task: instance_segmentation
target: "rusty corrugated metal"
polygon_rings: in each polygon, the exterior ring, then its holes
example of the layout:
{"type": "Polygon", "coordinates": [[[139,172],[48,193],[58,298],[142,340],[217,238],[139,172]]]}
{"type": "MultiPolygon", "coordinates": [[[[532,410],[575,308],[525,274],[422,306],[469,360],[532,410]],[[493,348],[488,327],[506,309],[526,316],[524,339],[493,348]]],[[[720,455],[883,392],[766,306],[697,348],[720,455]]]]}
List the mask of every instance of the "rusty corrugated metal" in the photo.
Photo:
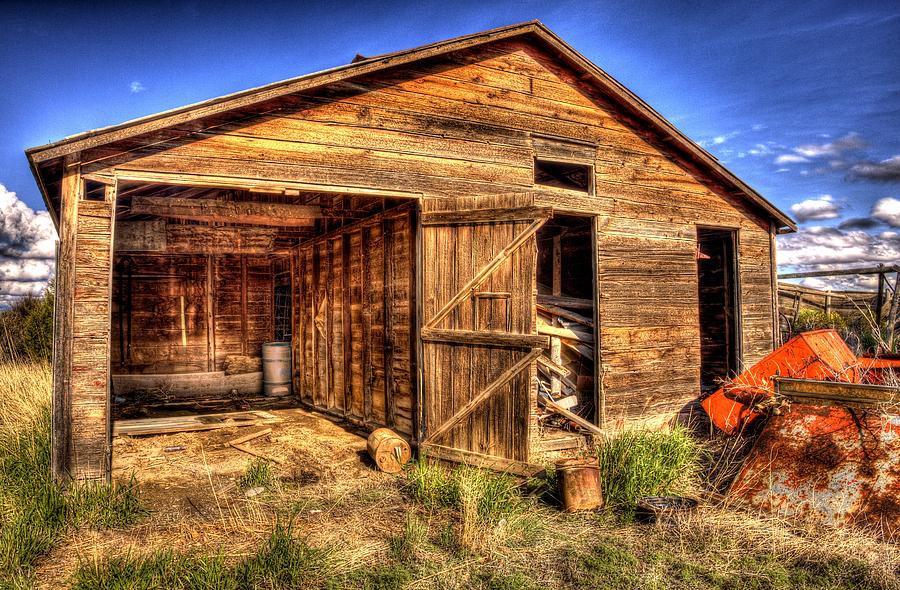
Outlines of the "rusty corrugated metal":
{"type": "MultiPolygon", "coordinates": [[[[806,396],[803,403],[794,403],[781,414],[770,418],[731,488],[731,495],[746,501],[753,506],[787,517],[813,517],[835,525],[862,525],[876,530],[886,538],[900,539],[900,415],[875,407],[860,407],[828,401],[814,402],[806,396]]],[[[834,396],[841,395],[837,390],[846,384],[834,383],[834,396]]],[[[865,386],[855,385],[855,390],[865,386]]]]}

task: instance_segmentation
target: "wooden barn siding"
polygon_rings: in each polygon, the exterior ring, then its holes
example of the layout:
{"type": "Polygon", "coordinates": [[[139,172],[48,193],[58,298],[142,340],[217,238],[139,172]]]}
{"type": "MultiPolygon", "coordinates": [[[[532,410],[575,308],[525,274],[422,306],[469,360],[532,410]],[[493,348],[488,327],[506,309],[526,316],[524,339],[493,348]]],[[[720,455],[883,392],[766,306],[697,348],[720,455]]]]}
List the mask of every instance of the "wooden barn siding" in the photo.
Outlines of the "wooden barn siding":
{"type": "Polygon", "coordinates": [[[260,357],[262,344],[274,337],[273,280],[272,258],[241,255],[214,255],[210,257],[213,267],[212,286],[207,271],[208,256],[202,255],[136,255],[116,256],[116,272],[113,291],[112,356],[113,372],[119,374],[157,374],[203,372],[209,369],[209,354],[214,352],[213,370],[223,370],[226,356],[243,354],[260,357]],[[185,341],[182,340],[181,296],[185,298],[185,341]],[[212,315],[214,346],[210,346],[207,318],[212,315]],[[211,300],[214,306],[211,312],[207,309],[211,300]],[[131,283],[129,302],[127,284],[131,283]]]}
{"type": "Polygon", "coordinates": [[[363,221],[300,246],[296,253],[295,267],[298,271],[294,315],[294,388],[304,402],[368,427],[389,426],[405,434],[413,435],[412,370],[413,274],[412,207],[404,207],[402,211],[363,221]]]}
{"type": "Polygon", "coordinates": [[[546,54],[522,41],[509,41],[418,64],[414,67],[336,84],[312,94],[280,99],[269,112],[230,122],[221,119],[193,124],[89,152],[89,172],[111,168],[209,174],[412,191],[453,198],[532,189],[532,132],[596,143],[596,197],[586,198],[565,194],[536,203],[598,214],[600,309],[603,365],[607,372],[608,415],[671,411],[699,390],[699,370],[694,223],[740,227],[741,285],[745,364],[757,359],[772,346],[772,300],[768,224],[737,199],[713,191],[642,137],[594,91],[583,88],[578,78],[546,54]],[[123,153],[150,139],[160,144],[123,153]],[[177,137],[194,131],[189,140],[177,137]]]}

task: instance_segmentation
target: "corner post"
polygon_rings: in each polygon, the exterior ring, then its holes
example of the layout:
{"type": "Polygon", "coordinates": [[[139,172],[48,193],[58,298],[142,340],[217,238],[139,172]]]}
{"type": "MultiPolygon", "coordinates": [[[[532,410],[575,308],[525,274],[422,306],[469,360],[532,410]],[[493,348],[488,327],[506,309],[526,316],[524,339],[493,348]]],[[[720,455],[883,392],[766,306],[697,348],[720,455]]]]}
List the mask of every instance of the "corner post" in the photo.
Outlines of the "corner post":
{"type": "Polygon", "coordinates": [[[116,189],[115,184],[104,186],[103,199],[87,199],[79,162],[67,159],[61,193],[60,239],[55,317],[52,470],[56,480],[109,479],[111,455],[110,388],[111,305],[116,189]]]}

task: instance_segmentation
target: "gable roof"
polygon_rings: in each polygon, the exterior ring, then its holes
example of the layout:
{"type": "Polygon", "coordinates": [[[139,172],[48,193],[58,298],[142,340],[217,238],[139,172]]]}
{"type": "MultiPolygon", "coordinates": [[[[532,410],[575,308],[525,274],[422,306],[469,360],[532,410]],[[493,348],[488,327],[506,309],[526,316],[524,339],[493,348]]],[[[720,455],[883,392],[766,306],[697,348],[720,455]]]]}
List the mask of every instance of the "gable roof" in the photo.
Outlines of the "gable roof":
{"type": "Polygon", "coordinates": [[[778,223],[778,227],[796,231],[797,227],[792,219],[726,168],[713,156],[686,136],[635,94],[579,53],[540,22],[536,20],[494,29],[397,52],[357,60],[345,65],[230,94],[106,127],[74,135],[52,143],[27,149],[26,154],[47,206],[55,220],[49,198],[39,172],[38,165],[64,156],[161,129],[332,83],[495,41],[530,35],[541,41],[573,66],[587,74],[587,79],[609,92],[624,106],[664,135],[672,146],[691,157],[696,163],[710,172],[768,213],[778,223]]]}

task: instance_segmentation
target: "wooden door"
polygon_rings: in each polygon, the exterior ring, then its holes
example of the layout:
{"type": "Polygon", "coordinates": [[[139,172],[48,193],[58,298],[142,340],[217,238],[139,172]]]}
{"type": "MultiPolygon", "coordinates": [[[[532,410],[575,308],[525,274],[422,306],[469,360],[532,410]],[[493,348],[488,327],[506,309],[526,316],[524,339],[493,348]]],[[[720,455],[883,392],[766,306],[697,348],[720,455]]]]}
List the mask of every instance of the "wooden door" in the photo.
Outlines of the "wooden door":
{"type": "Polygon", "coordinates": [[[424,387],[422,391],[424,427],[423,450],[431,456],[507,469],[527,460],[534,361],[547,344],[547,338],[536,335],[535,300],[536,232],[549,216],[549,210],[534,207],[531,195],[523,194],[454,199],[424,199],[421,225],[423,309],[422,327],[424,387]]]}

